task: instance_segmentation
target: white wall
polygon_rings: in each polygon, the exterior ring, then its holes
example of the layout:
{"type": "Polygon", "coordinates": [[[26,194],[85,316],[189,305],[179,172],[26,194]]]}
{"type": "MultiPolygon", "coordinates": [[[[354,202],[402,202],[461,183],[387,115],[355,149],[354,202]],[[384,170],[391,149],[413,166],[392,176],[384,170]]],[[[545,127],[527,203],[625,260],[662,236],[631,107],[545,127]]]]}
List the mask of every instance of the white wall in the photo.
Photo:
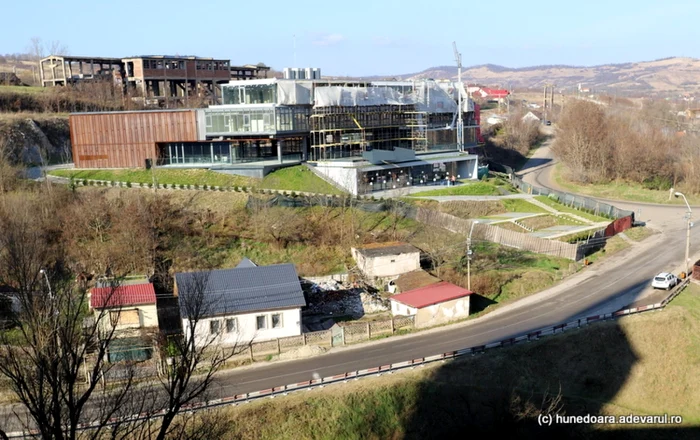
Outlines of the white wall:
{"type": "Polygon", "coordinates": [[[415,327],[425,327],[448,322],[461,318],[467,317],[469,314],[470,296],[460,298],[442,303],[429,306],[419,309],[415,318],[415,327]]]}
{"type": "Polygon", "coordinates": [[[368,276],[381,277],[387,277],[394,276],[420,269],[420,256],[419,252],[401,254],[399,255],[390,255],[367,258],[362,256],[358,251],[356,261],[360,270],[368,276]]]}
{"type": "MultiPolygon", "coordinates": [[[[155,304],[147,304],[138,306],[128,307],[116,308],[110,309],[114,312],[119,312],[120,316],[125,313],[136,310],[139,316],[139,324],[117,324],[114,330],[121,331],[132,329],[159,327],[157,308],[155,304]]],[[[110,331],[112,325],[110,319],[110,310],[104,311],[104,313],[99,323],[103,331],[110,331]]],[[[95,319],[99,319],[100,315],[100,310],[94,308],[95,319]]]]}
{"type": "MultiPolygon", "coordinates": [[[[195,335],[197,345],[202,345],[214,339],[216,343],[229,346],[269,340],[291,336],[301,335],[301,308],[293,308],[295,309],[278,310],[216,317],[203,319],[198,322],[195,335]],[[225,321],[230,318],[236,318],[238,331],[231,333],[227,332],[225,321]],[[256,316],[266,316],[266,329],[257,330],[256,322],[256,316]],[[272,328],[272,315],[282,314],[282,326],[278,328],[272,328]],[[211,321],[219,321],[220,334],[216,335],[210,333],[211,321]]],[[[183,327],[185,334],[189,334],[189,321],[183,318],[183,327]]]]}
{"type": "Polygon", "coordinates": [[[403,304],[390,298],[392,316],[409,316],[417,314],[418,310],[412,307],[403,304]]]}
{"type": "Polygon", "coordinates": [[[355,196],[358,194],[357,169],[353,167],[351,162],[345,164],[342,162],[337,163],[319,162],[315,168],[316,170],[327,177],[338,185],[342,187],[355,196]]]}

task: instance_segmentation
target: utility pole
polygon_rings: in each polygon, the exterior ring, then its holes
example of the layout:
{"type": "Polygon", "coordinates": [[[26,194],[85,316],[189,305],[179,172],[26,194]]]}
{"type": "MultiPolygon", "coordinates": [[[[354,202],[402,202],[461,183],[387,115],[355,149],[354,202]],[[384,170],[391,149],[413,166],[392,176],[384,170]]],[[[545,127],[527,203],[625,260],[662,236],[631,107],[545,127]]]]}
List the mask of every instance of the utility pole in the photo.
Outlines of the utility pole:
{"type": "Polygon", "coordinates": [[[471,291],[471,287],[470,280],[471,280],[470,273],[470,263],[472,256],[471,245],[472,235],[475,224],[480,223],[477,221],[472,221],[469,234],[467,240],[467,266],[468,286],[468,290],[471,291]]]}
{"type": "Polygon", "coordinates": [[[675,197],[682,197],[686,205],[688,210],[686,214],[687,222],[686,246],[685,253],[685,271],[686,277],[690,276],[690,263],[689,259],[690,241],[690,232],[693,225],[691,221],[692,211],[684,194],[679,192],[675,192],[675,197]]]}
{"type": "Polygon", "coordinates": [[[457,49],[456,43],[453,40],[453,49],[458,69],[458,82],[457,86],[458,100],[458,109],[457,132],[457,139],[458,149],[460,152],[464,150],[463,135],[463,110],[462,95],[461,91],[463,86],[461,73],[462,71],[461,55],[457,49]]]}
{"type": "Polygon", "coordinates": [[[544,87],[543,102],[543,122],[547,120],[547,87],[546,83],[544,87]]]}

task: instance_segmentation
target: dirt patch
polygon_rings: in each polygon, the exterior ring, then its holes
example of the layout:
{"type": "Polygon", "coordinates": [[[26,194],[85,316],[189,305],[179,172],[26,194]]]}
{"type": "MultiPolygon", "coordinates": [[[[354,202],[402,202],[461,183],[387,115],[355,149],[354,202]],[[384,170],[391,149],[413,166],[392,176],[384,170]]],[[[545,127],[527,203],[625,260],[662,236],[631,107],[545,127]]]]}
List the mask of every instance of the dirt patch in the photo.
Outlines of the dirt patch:
{"type": "Polygon", "coordinates": [[[286,352],[282,353],[278,356],[279,360],[290,360],[307,358],[316,356],[322,354],[326,352],[326,348],[314,345],[307,345],[305,346],[296,348],[286,352]]]}

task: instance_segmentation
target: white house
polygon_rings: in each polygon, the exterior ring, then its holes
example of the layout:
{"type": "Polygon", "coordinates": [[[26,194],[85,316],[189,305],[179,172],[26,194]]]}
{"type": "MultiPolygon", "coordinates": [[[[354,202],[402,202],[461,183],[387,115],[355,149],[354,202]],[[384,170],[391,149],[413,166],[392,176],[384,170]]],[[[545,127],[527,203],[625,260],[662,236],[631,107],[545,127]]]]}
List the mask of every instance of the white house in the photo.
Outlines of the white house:
{"type": "Polygon", "coordinates": [[[427,327],[469,316],[470,296],[472,292],[468,290],[444,281],[440,281],[426,286],[395,295],[390,298],[392,315],[414,316],[414,326],[419,327],[427,327]]]}
{"type": "Polygon", "coordinates": [[[351,248],[351,252],[360,271],[369,277],[391,277],[400,275],[409,272],[420,269],[420,250],[410,244],[401,242],[390,242],[386,243],[374,243],[355,248],[351,248]]]}
{"type": "Polygon", "coordinates": [[[533,112],[530,111],[521,118],[523,122],[531,122],[529,121],[535,122],[539,122],[540,120],[540,118],[536,116],[533,112]]]}
{"type": "Polygon", "coordinates": [[[293,264],[281,264],[266,266],[258,266],[246,258],[236,268],[198,272],[177,273],[175,277],[175,292],[178,298],[183,329],[187,336],[192,321],[198,316],[195,334],[195,344],[200,345],[213,341],[218,344],[230,346],[239,345],[285,337],[301,335],[301,309],[306,303],[297,273],[293,264]],[[198,314],[197,307],[201,307],[198,314]]]}

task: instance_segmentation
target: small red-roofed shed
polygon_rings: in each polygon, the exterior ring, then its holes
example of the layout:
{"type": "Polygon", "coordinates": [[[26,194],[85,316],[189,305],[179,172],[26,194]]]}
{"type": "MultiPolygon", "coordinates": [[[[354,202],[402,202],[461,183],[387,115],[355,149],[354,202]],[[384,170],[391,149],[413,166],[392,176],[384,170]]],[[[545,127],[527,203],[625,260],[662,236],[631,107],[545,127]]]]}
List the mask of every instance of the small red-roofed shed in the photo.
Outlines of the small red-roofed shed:
{"type": "Polygon", "coordinates": [[[419,327],[426,327],[451,321],[469,316],[469,306],[471,291],[445,281],[436,283],[395,295],[390,298],[392,314],[395,316],[399,315],[414,316],[414,326],[419,327]]]}

